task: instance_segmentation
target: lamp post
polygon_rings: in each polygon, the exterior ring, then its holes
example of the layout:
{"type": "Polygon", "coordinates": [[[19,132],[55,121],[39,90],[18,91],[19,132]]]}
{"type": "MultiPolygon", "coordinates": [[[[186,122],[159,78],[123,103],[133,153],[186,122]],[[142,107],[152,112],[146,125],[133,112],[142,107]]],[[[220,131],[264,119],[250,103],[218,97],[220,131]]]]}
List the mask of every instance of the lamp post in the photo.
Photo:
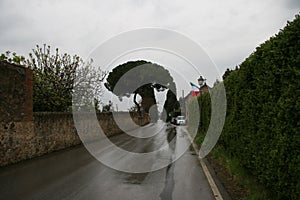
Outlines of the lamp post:
{"type": "Polygon", "coordinates": [[[207,79],[204,79],[201,75],[198,79],[198,83],[200,87],[200,92],[201,90],[201,88],[204,84],[206,80],[207,79]]]}
{"type": "Polygon", "coordinates": [[[200,130],[201,124],[201,103],[202,105],[201,99],[202,91],[202,87],[205,83],[206,79],[204,79],[200,74],[200,77],[198,79],[199,89],[200,95],[199,99],[200,97],[199,102],[199,112],[200,110],[199,123],[198,130],[200,130]]]}

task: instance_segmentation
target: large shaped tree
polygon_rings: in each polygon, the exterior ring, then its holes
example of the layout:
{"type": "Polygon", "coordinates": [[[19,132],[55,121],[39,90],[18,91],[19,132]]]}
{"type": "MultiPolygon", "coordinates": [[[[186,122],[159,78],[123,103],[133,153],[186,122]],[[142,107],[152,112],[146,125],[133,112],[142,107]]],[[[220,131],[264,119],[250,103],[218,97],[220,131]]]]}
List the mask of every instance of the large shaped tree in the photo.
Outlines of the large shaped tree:
{"type": "MultiPolygon", "coordinates": [[[[107,89],[112,92],[116,95],[121,98],[125,96],[129,97],[132,94],[134,94],[134,98],[133,100],[137,107],[139,112],[141,111],[140,106],[136,100],[137,95],[140,95],[142,99],[141,104],[144,112],[148,113],[151,107],[156,104],[156,98],[155,100],[154,90],[159,91],[163,91],[170,88],[174,95],[176,99],[176,87],[172,77],[167,69],[159,65],[149,62],[142,60],[137,61],[130,61],[126,63],[120,65],[113,69],[109,74],[107,78],[107,82],[104,84],[107,89]],[[123,87],[115,87],[120,84],[123,87]]],[[[157,109],[154,106],[153,109],[157,109]]]]}

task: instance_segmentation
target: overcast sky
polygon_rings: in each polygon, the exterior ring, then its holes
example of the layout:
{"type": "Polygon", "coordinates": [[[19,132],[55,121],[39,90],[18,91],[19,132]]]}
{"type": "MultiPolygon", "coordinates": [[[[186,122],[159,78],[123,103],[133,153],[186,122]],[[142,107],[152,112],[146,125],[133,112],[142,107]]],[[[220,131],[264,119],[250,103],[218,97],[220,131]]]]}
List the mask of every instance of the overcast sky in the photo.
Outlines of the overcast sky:
{"type": "Polygon", "coordinates": [[[57,47],[63,52],[79,55],[85,59],[93,49],[106,40],[122,32],[145,27],[155,27],[164,28],[182,33],[201,45],[222,73],[228,68],[232,68],[240,63],[254,51],[257,46],[275,34],[286,25],[287,20],[293,20],[295,15],[300,12],[300,0],[209,0],[205,1],[197,0],[152,0],[112,0],[106,1],[102,0],[0,0],[0,52],[13,51],[20,55],[27,55],[36,44],[49,44],[53,49],[57,47]]]}
{"type": "Polygon", "coordinates": [[[72,54],[78,54],[85,57],[100,43],[122,32],[145,27],[157,27],[166,28],[183,33],[201,45],[222,72],[227,67],[234,66],[242,61],[261,43],[276,33],[285,26],[287,20],[292,20],[300,10],[300,0],[294,0],[211,0],[207,1],[159,0],[150,1],[144,0],[113,0],[107,1],[91,0],[0,0],[0,53],[8,50],[27,55],[36,44],[46,43],[72,54]]]}

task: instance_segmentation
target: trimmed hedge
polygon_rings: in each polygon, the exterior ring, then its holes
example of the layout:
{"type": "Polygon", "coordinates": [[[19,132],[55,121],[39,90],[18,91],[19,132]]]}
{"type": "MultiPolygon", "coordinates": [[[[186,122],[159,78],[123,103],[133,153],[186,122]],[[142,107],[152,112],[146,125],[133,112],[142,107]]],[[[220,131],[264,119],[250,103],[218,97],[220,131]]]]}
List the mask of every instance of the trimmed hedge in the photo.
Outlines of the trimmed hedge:
{"type": "MultiPolygon", "coordinates": [[[[273,199],[300,199],[300,104],[300,18],[298,14],[293,22],[288,22],[287,26],[276,35],[258,47],[240,66],[240,68],[230,72],[226,71],[226,77],[224,83],[226,89],[227,103],[227,111],[225,125],[221,136],[218,145],[222,145],[228,153],[238,159],[241,165],[256,177],[258,181],[268,189],[273,199]]],[[[201,124],[200,134],[204,134],[209,124],[210,112],[210,104],[209,95],[203,95],[201,98],[202,105],[201,124]]]]}

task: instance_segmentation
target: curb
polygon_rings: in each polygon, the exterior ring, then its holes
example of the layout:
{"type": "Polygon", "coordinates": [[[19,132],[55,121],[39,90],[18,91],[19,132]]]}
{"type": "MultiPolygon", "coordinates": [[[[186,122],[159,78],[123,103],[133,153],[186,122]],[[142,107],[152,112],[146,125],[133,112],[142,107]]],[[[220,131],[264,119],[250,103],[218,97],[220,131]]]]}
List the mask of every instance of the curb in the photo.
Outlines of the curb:
{"type": "Polygon", "coordinates": [[[206,177],[210,186],[214,196],[216,200],[223,200],[223,198],[215,182],[210,173],[206,164],[203,159],[202,160],[199,156],[199,153],[196,147],[196,145],[191,137],[187,131],[187,133],[188,137],[191,142],[191,143],[199,161],[206,177]]]}

